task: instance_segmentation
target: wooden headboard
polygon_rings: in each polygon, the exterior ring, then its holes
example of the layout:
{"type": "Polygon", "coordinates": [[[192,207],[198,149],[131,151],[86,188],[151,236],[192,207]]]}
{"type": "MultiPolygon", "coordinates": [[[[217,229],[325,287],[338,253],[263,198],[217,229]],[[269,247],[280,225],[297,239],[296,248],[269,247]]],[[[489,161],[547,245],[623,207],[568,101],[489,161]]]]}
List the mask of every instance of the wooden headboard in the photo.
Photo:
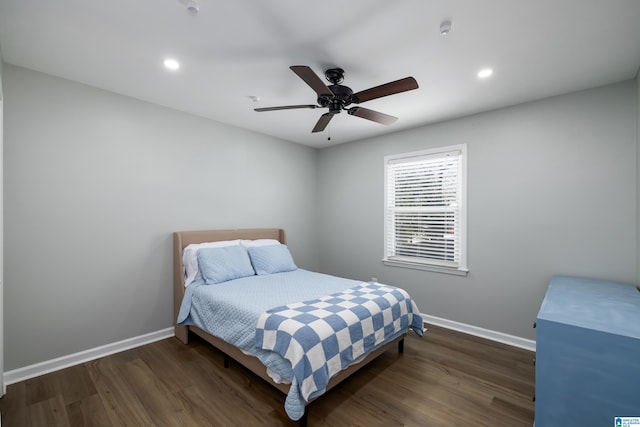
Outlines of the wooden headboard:
{"type": "MultiPolygon", "coordinates": [[[[220,230],[205,230],[174,232],[174,297],[174,325],[177,318],[180,307],[185,291],[182,258],[183,249],[189,244],[218,241],[242,239],[248,240],[265,239],[275,239],[285,244],[285,234],[283,229],[273,228],[264,228],[262,229],[242,229],[220,230]]],[[[188,327],[180,325],[175,325],[175,336],[184,342],[187,342],[188,327]]]]}

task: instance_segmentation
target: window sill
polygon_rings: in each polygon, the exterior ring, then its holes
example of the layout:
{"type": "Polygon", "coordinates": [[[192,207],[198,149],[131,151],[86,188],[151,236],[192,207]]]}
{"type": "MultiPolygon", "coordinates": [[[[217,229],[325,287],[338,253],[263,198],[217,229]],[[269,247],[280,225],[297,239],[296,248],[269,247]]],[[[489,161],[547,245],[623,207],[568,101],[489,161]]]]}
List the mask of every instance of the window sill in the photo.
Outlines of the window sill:
{"type": "Polygon", "coordinates": [[[385,266],[414,269],[460,276],[467,276],[468,272],[468,269],[455,268],[443,267],[434,265],[404,261],[385,259],[381,260],[385,266]]]}

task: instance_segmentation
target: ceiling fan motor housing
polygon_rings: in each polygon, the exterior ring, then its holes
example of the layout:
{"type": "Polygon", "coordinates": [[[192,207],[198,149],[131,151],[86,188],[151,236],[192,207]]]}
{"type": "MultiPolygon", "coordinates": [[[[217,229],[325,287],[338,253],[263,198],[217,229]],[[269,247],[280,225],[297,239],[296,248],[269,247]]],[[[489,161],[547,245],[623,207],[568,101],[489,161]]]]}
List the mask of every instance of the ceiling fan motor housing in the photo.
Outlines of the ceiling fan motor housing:
{"type": "Polygon", "coordinates": [[[349,87],[337,84],[334,84],[327,87],[333,92],[333,96],[319,96],[317,100],[318,104],[322,107],[329,107],[329,112],[336,114],[353,102],[352,99],[353,91],[349,87]]]}
{"type": "Polygon", "coordinates": [[[347,106],[352,103],[352,99],[353,91],[348,87],[339,84],[344,80],[344,70],[340,68],[330,68],[325,71],[325,78],[332,83],[328,87],[334,96],[330,96],[322,95],[318,97],[317,102],[322,107],[328,107],[331,114],[337,114],[347,106]]]}

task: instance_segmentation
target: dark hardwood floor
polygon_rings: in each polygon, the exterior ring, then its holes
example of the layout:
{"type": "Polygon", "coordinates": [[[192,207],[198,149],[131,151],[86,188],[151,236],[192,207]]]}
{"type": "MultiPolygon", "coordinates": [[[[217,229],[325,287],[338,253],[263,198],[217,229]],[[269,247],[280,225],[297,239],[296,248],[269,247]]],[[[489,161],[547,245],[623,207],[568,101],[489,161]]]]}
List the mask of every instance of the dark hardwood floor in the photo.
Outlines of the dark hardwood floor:
{"type": "MultiPolygon", "coordinates": [[[[286,416],[283,406],[284,395],[236,363],[224,370],[222,353],[193,336],[188,346],[171,338],[8,386],[7,393],[0,401],[3,427],[48,426],[296,426],[286,416]]],[[[412,334],[406,339],[404,355],[391,349],[336,388],[309,405],[309,426],[448,426],[531,427],[533,423],[534,353],[430,325],[423,339],[412,334]]]]}

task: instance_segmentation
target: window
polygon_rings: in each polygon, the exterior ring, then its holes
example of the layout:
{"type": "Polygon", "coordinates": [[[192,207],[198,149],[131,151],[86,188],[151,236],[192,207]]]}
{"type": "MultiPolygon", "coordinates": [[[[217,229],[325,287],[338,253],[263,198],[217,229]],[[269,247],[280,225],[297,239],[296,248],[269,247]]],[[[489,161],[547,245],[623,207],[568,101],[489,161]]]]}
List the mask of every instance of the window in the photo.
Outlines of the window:
{"type": "Polygon", "coordinates": [[[385,157],[385,252],[383,262],[387,265],[401,266],[463,275],[467,272],[466,255],[466,144],[438,149],[428,150],[385,157]]]}

